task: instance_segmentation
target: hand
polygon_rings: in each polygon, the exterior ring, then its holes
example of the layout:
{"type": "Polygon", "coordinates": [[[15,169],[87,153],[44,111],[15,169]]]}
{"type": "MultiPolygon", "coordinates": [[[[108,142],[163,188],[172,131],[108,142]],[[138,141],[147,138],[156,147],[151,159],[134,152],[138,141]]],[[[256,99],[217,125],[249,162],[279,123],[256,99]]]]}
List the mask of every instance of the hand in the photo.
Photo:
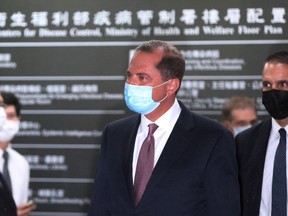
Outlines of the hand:
{"type": "Polygon", "coordinates": [[[29,216],[30,212],[35,209],[36,209],[36,205],[31,201],[30,201],[25,204],[17,206],[17,216],[29,216]]]}

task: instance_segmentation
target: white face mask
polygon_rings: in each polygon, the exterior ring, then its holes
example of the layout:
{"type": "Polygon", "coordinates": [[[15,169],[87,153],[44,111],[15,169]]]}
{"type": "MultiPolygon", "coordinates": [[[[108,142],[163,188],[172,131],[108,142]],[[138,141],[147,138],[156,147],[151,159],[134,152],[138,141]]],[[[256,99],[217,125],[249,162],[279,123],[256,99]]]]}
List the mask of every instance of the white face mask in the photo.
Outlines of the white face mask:
{"type": "Polygon", "coordinates": [[[3,142],[8,142],[12,140],[19,130],[20,125],[20,121],[16,120],[6,120],[2,128],[2,130],[0,130],[0,141],[3,142]]]}
{"type": "Polygon", "coordinates": [[[7,118],[7,116],[4,108],[2,107],[0,107],[0,130],[1,130],[7,118]]]}
{"type": "Polygon", "coordinates": [[[235,136],[247,129],[248,129],[252,126],[250,125],[244,125],[246,126],[241,126],[233,128],[233,130],[234,136],[235,136]]]}

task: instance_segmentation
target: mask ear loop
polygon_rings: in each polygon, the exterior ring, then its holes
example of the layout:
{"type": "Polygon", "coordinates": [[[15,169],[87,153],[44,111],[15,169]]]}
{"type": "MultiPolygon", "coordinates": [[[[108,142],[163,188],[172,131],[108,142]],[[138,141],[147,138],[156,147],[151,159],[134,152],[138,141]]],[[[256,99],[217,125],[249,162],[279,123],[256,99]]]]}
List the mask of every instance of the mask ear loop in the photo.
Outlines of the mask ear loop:
{"type": "Polygon", "coordinates": [[[156,86],[151,87],[153,88],[153,89],[161,86],[169,82],[169,80],[156,86]]]}
{"type": "Polygon", "coordinates": [[[157,102],[160,103],[165,100],[168,96],[166,93],[166,96],[162,99],[159,101],[157,102]]]}
{"type": "MultiPolygon", "coordinates": [[[[170,80],[167,81],[156,86],[152,87],[153,89],[161,86],[168,83],[169,81],[170,80]]],[[[160,103],[165,100],[168,96],[166,92],[166,96],[164,98],[159,101],[158,102],[158,103],[160,103]]],[[[158,101],[154,101],[153,99],[154,103],[155,102],[156,102],[158,101]]]]}

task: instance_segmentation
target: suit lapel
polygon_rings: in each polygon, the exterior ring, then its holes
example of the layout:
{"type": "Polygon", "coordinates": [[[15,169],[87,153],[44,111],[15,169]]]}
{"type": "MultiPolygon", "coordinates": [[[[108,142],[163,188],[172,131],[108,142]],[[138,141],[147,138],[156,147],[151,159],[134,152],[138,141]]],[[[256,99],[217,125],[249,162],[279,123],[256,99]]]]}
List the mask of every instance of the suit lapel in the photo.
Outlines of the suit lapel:
{"type": "Polygon", "coordinates": [[[260,205],[261,196],[262,188],[263,174],[266,154],[268,142],[270,134],[271,126],[271,121],[272,120],[263,122],[263,125],[255,136],[256,137],[255,147],[251,162],[252,166],[250,171],[250,175],[249,179],[252,181],[248,184],[251,186],[249,191],[250,193],[249,197],[254,201],[252,202],[256,202],[254,206],[257,205],[257,209],[259,209],[260,205]]]}
{"type": "Polygon", "coordinates": [[[128,135],[128,139],[122,139],[125,140],[125,143],[122,143],[127,146],[125,149],[125,163],[124,165],[126,182],[127,184],[127,188],[129,192],[131,199],[131,200],[134,205],[134,190],[132,173],[132,169],[133,153],[135,144],[135,140],[140,121],[140,115],[138,115],[138,117],[130,121],[130,124],[125,126],[123,133],[128,135]]]}

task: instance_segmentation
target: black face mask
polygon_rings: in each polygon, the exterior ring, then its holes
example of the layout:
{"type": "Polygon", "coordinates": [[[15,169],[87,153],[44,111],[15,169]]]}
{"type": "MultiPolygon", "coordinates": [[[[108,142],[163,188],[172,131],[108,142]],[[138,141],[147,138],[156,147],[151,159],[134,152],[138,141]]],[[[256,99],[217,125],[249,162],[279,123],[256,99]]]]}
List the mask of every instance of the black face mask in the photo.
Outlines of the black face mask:
{"type": "Polygon", "coordinates": [[[262,102],[266,109],[270,115],[271,116],[276,119],[283,119],[288,117],[288,91],[271,89],[273,90],[271,90],[262,92],[262,102]]]}

